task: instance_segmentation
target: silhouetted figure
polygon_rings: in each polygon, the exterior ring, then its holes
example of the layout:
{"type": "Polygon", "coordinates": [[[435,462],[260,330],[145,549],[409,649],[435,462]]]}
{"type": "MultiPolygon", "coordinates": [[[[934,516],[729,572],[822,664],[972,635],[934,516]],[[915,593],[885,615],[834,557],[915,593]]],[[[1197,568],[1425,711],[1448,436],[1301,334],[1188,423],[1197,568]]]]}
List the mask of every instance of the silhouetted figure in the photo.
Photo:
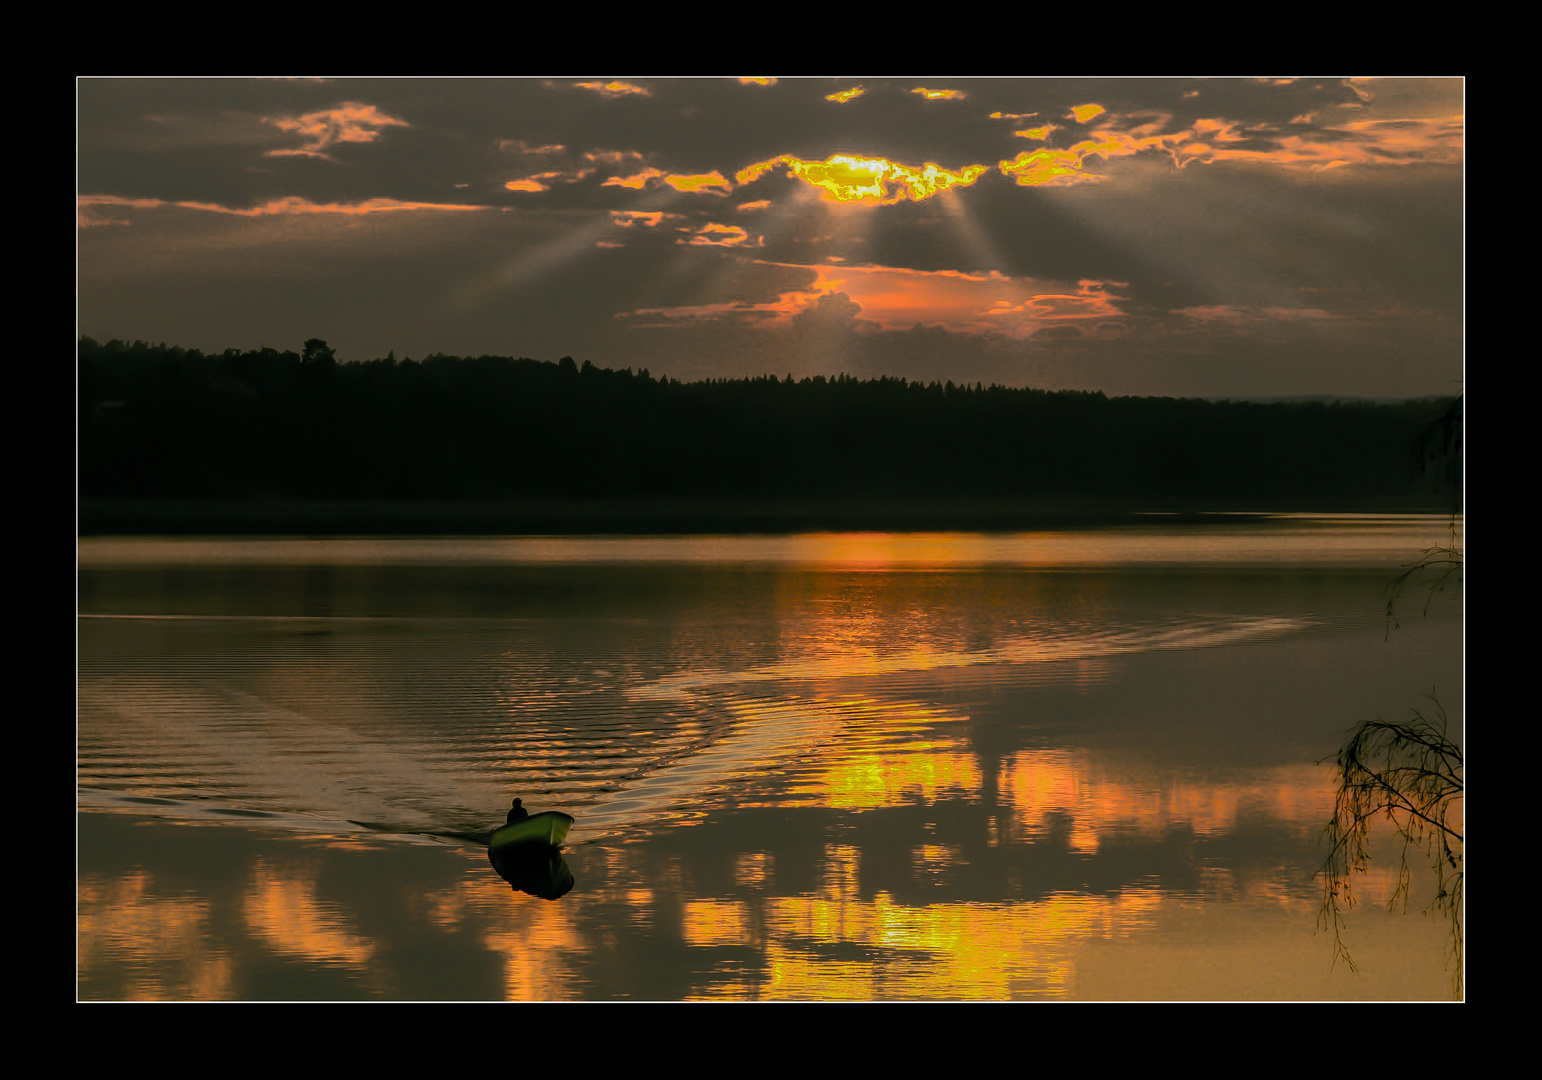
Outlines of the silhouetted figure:
{"type": "Polygon", "coordinates": [[[506,823],[511,823],[529,817],[528,811],[522,807],[522,799],[515,798],[509,811],[506,818],[506,823]]]}

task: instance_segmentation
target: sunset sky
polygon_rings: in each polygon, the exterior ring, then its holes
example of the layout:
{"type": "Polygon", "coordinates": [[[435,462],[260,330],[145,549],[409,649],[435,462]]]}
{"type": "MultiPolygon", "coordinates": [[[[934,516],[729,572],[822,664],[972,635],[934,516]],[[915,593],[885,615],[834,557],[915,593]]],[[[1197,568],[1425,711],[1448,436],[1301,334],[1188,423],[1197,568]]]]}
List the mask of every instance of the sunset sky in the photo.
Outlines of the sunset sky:
{"type": "Polygon", "coordinates": [[[78,333],[218,349],[299,349],[306,337],[326,338],[342,361],[446,353],[573,358],[678,377],[850,373],[1140,394],[1253,397],[1323,394],[1404,397],[1456,392],[1463,374],[1464,83],[1459,79],[661,78],[579,76],[518,79],[83,79],[78,82],[78,333]]]}

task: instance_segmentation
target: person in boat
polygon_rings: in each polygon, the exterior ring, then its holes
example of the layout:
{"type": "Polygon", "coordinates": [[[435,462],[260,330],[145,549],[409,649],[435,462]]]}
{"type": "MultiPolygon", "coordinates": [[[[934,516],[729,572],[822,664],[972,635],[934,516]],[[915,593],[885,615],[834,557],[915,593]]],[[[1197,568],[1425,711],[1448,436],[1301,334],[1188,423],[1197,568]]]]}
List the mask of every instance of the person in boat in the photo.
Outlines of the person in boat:
{"type": "Polygon", "coordinates": [[[509,811],[506,818],[506,824],[527,818],[529,815],[528,811],[522,807],[522,798],[515,798],[509,811]]]}

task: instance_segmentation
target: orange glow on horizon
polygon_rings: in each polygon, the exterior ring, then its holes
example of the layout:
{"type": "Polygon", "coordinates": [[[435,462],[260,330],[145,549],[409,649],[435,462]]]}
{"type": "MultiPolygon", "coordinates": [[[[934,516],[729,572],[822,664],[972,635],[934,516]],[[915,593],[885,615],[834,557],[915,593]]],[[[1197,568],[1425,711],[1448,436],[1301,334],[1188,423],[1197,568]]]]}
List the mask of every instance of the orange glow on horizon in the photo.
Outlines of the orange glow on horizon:
{"type": "Polygon", "coordinates": [[[754,304],[735,302],[639,310],[629,314],[676,319],[742,318],[764,326],[792,326],[795,318],[818,309],[824,298],[842,296],[859,307],[855,322],[887,330],[905,330],[917,325],[940,325],[953,332],[999,334],[1024,339],[1046,325],[1122,318],[1124,314],[1112,289],[1125,287],[1124,283],[1083,280],[1073,288],[1027,279],[1014,279],[993,271],[982,275],[955,271],[920,271],[903,268],[828,264],[798,268],[813,270],[817,278],[808,288],[781,293],[777,300],[754,304]]]}

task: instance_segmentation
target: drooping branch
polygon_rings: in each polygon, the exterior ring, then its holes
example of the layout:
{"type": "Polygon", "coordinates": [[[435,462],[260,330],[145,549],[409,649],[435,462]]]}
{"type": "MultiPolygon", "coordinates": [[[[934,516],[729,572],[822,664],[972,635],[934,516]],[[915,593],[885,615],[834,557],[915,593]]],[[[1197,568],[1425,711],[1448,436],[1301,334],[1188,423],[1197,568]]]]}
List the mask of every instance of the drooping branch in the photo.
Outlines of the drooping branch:
{"type": "Polygon", "coordinates": [[[1341,959],[1353,970],[1358,970],[1345,942],[1343,913],[1354,905],[1353,875],[1367,872],[1369,827],[1378,816],[1390,821],[1401,840],[1400,866],[1389,909],[1408,902],[1410,850],[1417,850],[1430,860],[1437,877],[1437,893],[1426,912],[1439,910],[1451,920],[1450,953],[1455,966],[1454,984],[1459,994],[1462,974],[1463,832],[1460,813],[1464,795],[1462,749],[1448,737],[1448,720],[1443,707],[1432,692],[1433,716],[1427,717],[1415,709],[1409,722],[1366,721],[1356,726],[1334,760],[1339,779],[1334,816],[1323,832],[1330,851],[1322,867],[1323,897],[1318,926],[1334,933],[1334,963],[1341,959]]]}

